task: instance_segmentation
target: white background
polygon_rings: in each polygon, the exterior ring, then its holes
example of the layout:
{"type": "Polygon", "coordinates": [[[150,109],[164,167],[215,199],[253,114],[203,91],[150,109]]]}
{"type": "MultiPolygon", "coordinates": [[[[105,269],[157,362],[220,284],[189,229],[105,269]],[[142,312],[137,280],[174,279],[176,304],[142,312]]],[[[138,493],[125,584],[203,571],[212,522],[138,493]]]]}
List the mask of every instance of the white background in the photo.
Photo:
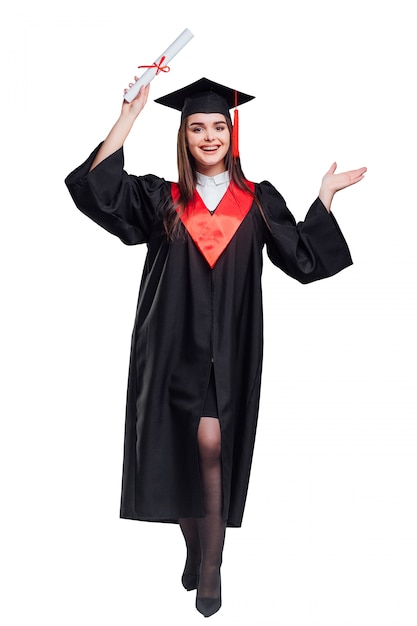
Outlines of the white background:
{"type": "Polygon", "coordinates": [[[26,0],[6,9],[1,22],[2,95],[1,290],[1,502],[1,622],[7,626],[41,624],[45,626],[145,624],[191,625],[203,622],[194,607],[194,593],[186,593],[179,583],[186,551],[177,526],[133,522],[118,519],[124,420],[124,407],[130,339],[145,248],[127,247],[83,216],[75,207],[64,184],[65,176],[85,159],[118,118],[123,90],[142,64],[149,64],[187,27],[196,36],[171,63],[171,72],[154,79],[150,99],[126,144],[126,170],[138,174],[152,173],[175,180],[178,114],[151,100],[204,76],[257,96],[240,110],[241,154],[245,175],[256,182],[267,178],[280,190],[298,221],[303,219],[327,169],[335,159],[340,170],[368,166],[365,180],[337,195],[332,207],[351,249],[354,265],[331,279],[303,287],[264,260],[265,358],[259,428],[248,500],[242,529],[228,531],[223,566],[223,607],[211,622],[226,625],[289,626],[414,626],[417,622],[416,584],[417,542],[416,322],[415,199],[416,162],[415,33],[412,2],[303,0],[207,3],[191,2],[73,1],[65,6],[51,0],[26,0]]]}

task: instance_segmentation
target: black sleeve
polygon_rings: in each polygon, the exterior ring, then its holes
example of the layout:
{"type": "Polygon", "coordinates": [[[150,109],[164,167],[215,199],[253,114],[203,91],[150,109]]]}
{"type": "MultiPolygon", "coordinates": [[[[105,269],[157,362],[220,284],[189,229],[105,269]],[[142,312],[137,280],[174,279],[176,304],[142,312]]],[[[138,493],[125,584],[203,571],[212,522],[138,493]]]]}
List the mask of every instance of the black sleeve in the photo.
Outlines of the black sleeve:
{"type": "Polygon", "coordinates": [[[268,227],[265,226],[265,234],[267,253],[272,263],[284,271],[288,275],[302,283],[307,283],[322,279],[333,275],[352,264],[350,252],[344,237],[332,213],[328,212],[319,198],[314,201],[306,215],[305,220],[297,223],[287,207],[284,198],[269,182],[265,181],[257,186],[257,195],[265,215],[268,227]]]}
{"type": "Polygon", "coordinates": [[[65,183],[77,207],[86,215],[109,232],[119,237],[124,243],[130,245],[148,242],[151,229],[169,195],[169,184],[164,180],[153,175],[135,176],[127,174],[123,169],[124,165],[123,147],[105,159],[90,172],[89,170],[100,146],[100,144],[84,163],[78,167],[66,177],[65,183]]]}

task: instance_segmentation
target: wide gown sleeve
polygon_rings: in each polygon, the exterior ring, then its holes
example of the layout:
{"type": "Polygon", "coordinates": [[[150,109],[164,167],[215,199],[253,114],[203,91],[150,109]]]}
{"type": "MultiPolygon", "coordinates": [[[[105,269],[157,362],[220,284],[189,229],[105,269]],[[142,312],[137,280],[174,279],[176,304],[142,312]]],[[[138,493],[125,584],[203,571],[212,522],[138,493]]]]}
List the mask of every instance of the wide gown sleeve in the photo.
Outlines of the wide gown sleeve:
{"type": "Polygon", "coordinates": [[[353,263],[348,246],[333,214],[328,212],[319,198],[314,201],[307,214],[304,221],[296,223],[295,219],[287,207],[284,198],[269,182],[265,181],[258,186],[257,194],[266,218],[269,228],[265,228],[267,253],[272,263],[284,271],[288,275],[302,283],[308,283],[332,276],[353,263]]]}
{"type": "Polygon", "coordinates": [[[78,167],[66,177],[65,183],[77,207],[86,215],[109,232],[119,237],[123,243],[130,245],[148,242],[152,226],[167,194],[167,182],[163,179],[153,175],[135,176],[128,174],[124,171],[123,147],[105,159],[90,172],[90,168],[101,143],[92,153],[85,162],[78,167]]]}

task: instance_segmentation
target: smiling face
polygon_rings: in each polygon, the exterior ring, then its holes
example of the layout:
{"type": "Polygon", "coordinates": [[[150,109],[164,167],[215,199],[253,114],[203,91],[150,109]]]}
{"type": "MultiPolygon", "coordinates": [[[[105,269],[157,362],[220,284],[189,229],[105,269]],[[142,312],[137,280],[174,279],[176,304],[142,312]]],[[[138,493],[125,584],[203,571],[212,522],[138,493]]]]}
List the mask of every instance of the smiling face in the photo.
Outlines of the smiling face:
{"type": "Polygon", "coordinates": [[[195,166],[197,171],[208,176],[214,176],[225,171],[225,158],[230,146],[230,135],[225,116],[217,113],[196,113],[187,117],[185,135],[188,149],[195,161],[195,166]]]}

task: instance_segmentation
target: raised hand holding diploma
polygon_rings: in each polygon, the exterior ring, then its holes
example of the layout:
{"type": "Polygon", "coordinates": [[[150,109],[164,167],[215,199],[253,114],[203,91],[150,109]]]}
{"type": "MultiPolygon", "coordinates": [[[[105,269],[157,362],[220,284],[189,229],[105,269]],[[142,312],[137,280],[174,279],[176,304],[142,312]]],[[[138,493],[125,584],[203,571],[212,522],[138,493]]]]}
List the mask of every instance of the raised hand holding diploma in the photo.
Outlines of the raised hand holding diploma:
{"type": "Polygon", "coordinates": [[[150,83],[156,75],[162,72],[168,72],[169,68],[167,65],[178,53],[192,38],[194,36],[189,29],[185,29],[177,38],[155,61],[152,66],[139,66],[139,68],[146,67],[149,69],[140,77],[136,81],[124,95],[124,99],[128,102],[131,102],[137,95],[142,85],[146,85],[150,83]]]}

